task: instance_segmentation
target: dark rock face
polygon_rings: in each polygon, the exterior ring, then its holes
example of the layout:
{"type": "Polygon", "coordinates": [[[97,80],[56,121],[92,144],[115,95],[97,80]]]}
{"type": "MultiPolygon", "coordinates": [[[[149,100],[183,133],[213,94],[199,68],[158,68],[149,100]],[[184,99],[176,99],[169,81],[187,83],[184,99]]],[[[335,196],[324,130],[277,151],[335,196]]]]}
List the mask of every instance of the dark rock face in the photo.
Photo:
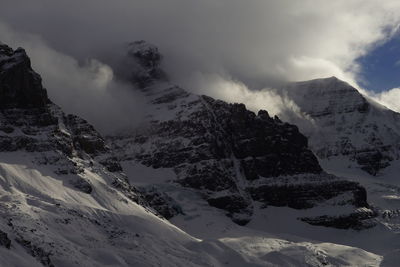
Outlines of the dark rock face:
{"type": "Polygon", "coordinates": [[[296,209],[305,209],[314,207],[318,203],[322,203],[328,200],[351,191],[352,197],[339,203],[342,205],[350,204],[356,207],[368,207],[366,190],[357,183],[343,180],[339,180],[335,177],[324,177],[321,175],[319,183],[305,182],[301,184],[285,184],[281,185],[273,184],[264,184],[254,188],[248,188],[253,199],[261,202],[266,205],[279,206],[287,206],[296,209]]]}
{"type": "Polygon", "coordinates": [[[32,70],[29,58],[23,49],[18,49],[14,51],[6,45],[0,45],[0,101],[5,102],[1,105],[0,112],[0,121],[2,134],[0,136],[0,147],[1,151],[14,151],[22,149],[32,152],[42,152],[57,149],[69,156],[78,151],[82,151],[91,155],[95,155],[106,151],[104,140],[102,138],[93,127],[84,120],[74,115],[66,115],[55,105],[47,98],[46,90],[42,87],[40,76],[32,70]],[[16,128],[20,130],[18,134],[15,133],[16,128]],[[43,138],[43,133],[47,134],[47,138],[43,138]]]}
{"type": "Polygon", "coordinates": [[[93,189],[90,183],[86,180],[80,177],[79,178],[71,181],[70,182],[74,187],[85,193],[90,194],[93,190],[93,189]]]}
{"type": "Polygon", "coordinates": [[[335,216],[327,216],[327,215],[309,218],[301,218],[299,219],[312,225],[330,227],[334,227],[340,229],[348,229],[361,230],[370,228],[375,226],[377,224],[370,219],[376,218],[376,214],[372,211],[368,210],[366,211],[361,209],[353,213],[347,215],[335,216]]]}
{"type": "Polygon", "coordinates": [[[73,115],[64,115],[58,107],[51,103],[42,108],[31,108],[3,109],[0,113],[0,123],[3,128],[12,129],[14,131],[6,131],[0,132],[0,151],[4,152],[21,151],[34,152],[50,154],[55,154],[50,158],[46,156],[40,160],[43,164],[49,164],[57,162],[62,168],[57,171],[58,174],[81,173],[80,168],[74,162],[73,157],[80,157],[84,154],[94,157],[104,154],[107,150],[103,138],[85,121],[73,115]]]}
{"type": "MultiPolygon", "coordinates": [[[[256,179],[260,176],[265,177],[269,177],[283,175],[291,175],[305,173],[320,173],[322,170],[316,158],[313,154],[307,147],[307,139],[298,130],[296,126],[285,123],[282,123],[278,118],[273,119],[269,117],[266,111],[262,111],[257,115],[247,110],[243,104],[237,104],[229,105],[222,101],[216,101],[211,98],[203,96],[204,100],[215,113],[215,122],[218,122],[221,130],[220,139],[225,141],[224,146],[230,150],[235,158],[239,160],[247,179],[252,180],[256,179]]],[[[229,154],[225,153],[226,158],[229,154]]]]}
{"type": "Polygon", "coordinates": [[[138,189],[130,184],[126,177],[127,176],[121,175],[123,176],[116,176],[112,183],[113,186],[119,190],[127,197],[131,200],[143,206],[149,205],[143,200],[143,196],[139,193],[138,189]]]}
{"type": "Polygon", "coordinates": [[[0,45],[0,152],[24,151],[35,153],[37,163],[44,165],[54,165],[54,172],[59,175],[74,175],[66,183],[73,188],[89,194],[93,191],[92,185],[81,175],[86,168],[96,172],[97,167],[93,166],[93,161],[100,162],[108,171],[116,173],[111,184],[133,200],[139,201],[139,194],[136,189],[127,182],[126,177],[121,173],[122,169],[119,163],[105,144],[104,140],[98,132],[85,120],[76,116],[64,114],[61,109],[48,99],[46,91],[42,86],[40,76],[32,70],[30,60],[23,49],[18,49],[14,51],[6,45],[0,45]]]}
{"type": "Polygon", "coordinates": [[[10,249],[11,244],[11,240],[8,237],[7,233],[4,232],[0,230],[0,246],[2,246],[8,249],[10,249]]]}
{"type": "Polygon", "coordinates": [[[168,79],[165,73],[160,67],[160,65],[162,60],[162,56],[159,52],[157,47],[148,43],[144,41],[137,41],[129,44],[128,48],[127,59],[124,63],[126,65],[125,68],[131,69],[123,75],[125,79],[127,79],[140,88],[144,88],[150,85],[156,81],[164,80],[168,79]]]}
{"type": "Polygon", "coordinates": [[[379,172],[379,171],[389,166],[390,166],[390,161],[394,160],[393,159],[387,152],[389,152],[382,147],[380,148],[376,148],[361,150],[357,151],[355,155],[355,159],[362,169],[370,174],[376,176],[379,172]]]}
{"type": "MultiPolygon", "coordinates": [[[[307,147],[307,139],[300,134],[296,126],[283,123],[264,115],[257,115],[247,110],[243,104],[228,104],[222,101],[218,101],[202,95],[198,100],[202,105],[202,109],[193,112],[187,120],[171,120],[154,125],[154,135],[165,137],[168,142],[159,142],[155,150],[148,154],[144,153],[136,156],[140,161],[147,165],[158,167],[173,167],[183,164],[198,164],[189,169],[185,168],[189,177],[187,183],[197,187],[194,182],[202,179],[192,177],[197,175],[203,177],[209,174],[213,182],[212,188],[224,189],[224,177],[229,177],[226,181],[231,181],[232,174],[226,170],[233,167],[232,157],[236,158],[240,167],[245,172],[247,180],[254,180],[260,176],[267,177],[282,175],[289,175],[305,173],[320,173],[322,170],[316,158],[307,147]],[[190,138],[190,145],[185,146],[178,142],[169,143],[171,138],[179,139],[179,137],[190,138]],[[219,162],[202,162],[217,159],[219,162]],[[212,173],[204,168],[210,167],[212,173]]],[[[138,136],[137,139],[146,140],[147,136],[138,136]]],[[[207,182],[201,184],[207,186],[207,182]]]]}
{"type": "MultiPolygon", "coordinates": [[[[226,210],[233,219],[240,214],[252,215],[252,204],[250,195],[243,188],[239,188],[237,180],[245,179],[249,180],[280,175],[292,175],[304,173],[320,173],[322,170],[316,158],[307,147],[307,139],[299,133],[297,127],[282,122],[277,119],[270,118],[264,110],[257,115],[247,110],[243,104],[229,104],[204,96],[196,96],[195,100],[184,104],[181,114],[185,116],[184,120],[177,118],[165,121],[156,121],[152,124],[150,132],[135,136],[134,146],[148,145],[149,140],[157,139],[150,150],[145,150],[133,156],[144,165],[156,167],[174,168],[178,178],[177,182],[184,186],[207,192],[207,200],[210,205],[226,210]],[[217,196],[221,191],[228,191],[227,195],[223,197],[217,196]]],[[[173,104],[190,98],[189,93],[182,93],[182,88],[173,87],[168,89],[160,95],[155,95],[152,101],[156,105],[169,105],[174,109],[182,109],[173,104]]],[[[133,155],[124,155],[129,158],[133,155]]],[[[124,151],[117,154],[123,155],[124,151]]]]}
{"type": "Polygon", "coordinates": [[[239,225],[246,225],[250,220],[252,214],[252,210],[249,209],[249,200],[242,196],[237,194],[231,194],[233,195],[217,196],[213,196],[207,199],[208,204],[213,207],[228,211],[227,215],[232,218],[233,221],[239,225]]]}
{"type": "Polygon", "coordinates": [[[262,202],[266,205],[287,206],[298,209],[312,208],[331,199],[344,195],[349,196],[339,205],[351,205],[357,207],[367,207],[365,190],[356,183],[342,180],[324,173],[313,153],[308,149],[307,138],[301,134],[296,126],[284,123],[277,117],[271,118],[265,110],[256,114],[250,111],[242,104],[231,104],[208,97],[189,94],[179,87],[172,86],[167,88],[147,91],[149,102],[157,112],[148,115],[151,124],[130,137],[116,136],[109,138],[120,160],[133,160],[154,168],[172,168],[176,175],[176,183],[195,190],[200,193],[211,206],[224,210],[234,222],[243,225],[249,222],[253,213],[254,201],[262,202]],[[298,177],[295,184],[284,177],[298,177]],[[312,179],[302,179],[306,174],[312,179]],[[281,182],[270,183],[276,179],[281,182]]]}
{"type": "Polygon", "coordinates": [[[119,160],[115,157],[110,157],[100,162],[103,166],[105,166],[108,171],[111,172],[121,172],[123,171],[122,167],[118,161],[119,160]]]}
{"type": "Polygon", "coordinates": [[[76,116],[72,115],[67,115],[65,124],[68,125],[74,135],[73,140],[74,145],[78,147],[87,153],[92,155],[96,155],[107,151],[104,140],[100,135],[94,128],[94,127],[84,120],[76,116]]]}
{"type": "Polygon", "coordinates": [[[20,245],[24,247],[27,252],[33,257],[35,258],[41,263],[45,266],[50,267],[54,267],[54,265],[51,260],[50,255],[51,257],[51,252],[46,251],[42,248],[37,246],[30,241],[25,239],[21,237],[21,238],[16,239],[16,240],[20,245]]]}
{"type": "Polygon", "coordinates": [[[9,47],[0,43],[0,109],[11,108],[27,108],[25,107],[34,108],[44,108],[49,102],[46,91],[42,86],[40,76],[32,70],[30,60],[23,49],[19,48],[14,51],[9,47]]]}
{"type": "Polygon", "coordinates": [[[183,214],[182,210],[178,204],[170,197],[165,193],[159,190],[155,187],[145,187],[139,189],[148,205],[156,211],[163,217],[167,219],[170,219],[175,216],[179,214],[183,214]]]}
{"type": "MultiPolygon", "coordinates": [[[[287,206],[298,209],[310,208],[333,199],[341,199],[339,205],[350,205],[354,207],[368,207],[365,190],[356,183],[347,181],[325,174],[321,168],[317,159],[308,147],[307,138],[301,134],[296,126],[284,123],[277,117],[271,118],[266,111],[261,111],[256,114],[250,111],[242,104],[231,104],[208,97],[191,94],[179,87],[170,85],[158,86],[150,86],[156,82],[166,82],[160,71],[161,56],[157,48],[141,41],[132,44],[128,54],[140,68],[133,66],[128,73],[129,80],[140,87],[148,99],[148,103],[152,108],[147,117],[151,123],[130,136],[118,136],[110,137],[110,141],[120,160],[132,160],[154,168],[172,168],[176,175],[176,183],[195,190],[203,196],[209,205],[226,211],[227,216],[231,217],[234,222],[243,225],[250,221],[253,213],[254,201],[262,201],[264,205],[287,206]]],[[[368,112],[368,106],[363,102],[355,108],[360,112],[368,112]]],[[[328,109],[320,114],[329,113],[328,109]]]]}

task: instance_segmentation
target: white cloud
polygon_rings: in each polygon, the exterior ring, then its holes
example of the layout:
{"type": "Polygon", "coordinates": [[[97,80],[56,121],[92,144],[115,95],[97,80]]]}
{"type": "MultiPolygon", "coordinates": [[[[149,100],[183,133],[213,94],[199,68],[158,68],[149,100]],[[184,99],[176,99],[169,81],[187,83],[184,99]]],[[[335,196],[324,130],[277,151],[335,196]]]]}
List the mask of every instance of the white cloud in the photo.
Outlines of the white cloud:
{"type": "Polygon", "coordinates": [[[111,2],[106,0],[68,1],[41,0],[41,4],[26,0],[5,0],[0,13],[2,20],[19,30],[38,34],[58,50],[78,58],[82,58],[103,52],[117,43],[143,38],[158,44],[166,54],[168,67],[179,78],[198,71],[213,73],[222,70],[243,81],[262,83],[267,79],[302,80],[335,75],[353,83],[358,69],[355,59],[366,53],[374,44],[385,39],[396,29],[400,19],[400,2],[396,0],[340,0],[332,1],[304,0],[300,1],[284,0],[277,1],[271,0],[203,0],[158,0],[136,1],[115,0],[111,2]]]}
{"type": "MultiPolygon", "coordinates": [[[[56,60],[65,61],[76,69],[82,72],[82,68],[78,63],[90,58],[105,62],[121,53],[117,44],[139,39],[145,39],[159,46],[161,51],[165,54],[165,66],[173,79],[178,83],[196,92],[210,94],[224,99],[273,110],[272,101],[266,101],[265,105],[260,104],[260,95],[257,91],[254,96],[250,96],[252,91],[276,86],[283,82],[335,76],[356,86],[360,68],[357,59],[388,39],[397,29],[400,22],[400,0],[341,0],[331,1],[309,0],[296,1],[290,0],[201,0],[148,0],[144,1],[108,0],[61,0],[57,1],[49,0],[34,1],[28,0],[3,0],[0,16],[1,20],[20,32],[29,32],[42,37],[46,44],[65,56],[56,60]]],[[[44,68],[38,69],[45,78],[51,76],[56,79],[55,69],[44,68]]],[[[78,74],[74,86],[80,86],[81,90],[73,91],[77,94],[89,89],[83,88],[78,74]]],[[[48,64],[62,64],[59,62],[48,62],[48,64]]],[[[51,92],[49,81],[46,81],[51,92]]],[[[84,73],[91,72],[86,69],[84,73]]]]}
{"type": "Polygon", "coordinates": [[[369,92],[369,96],[380,103],[381,104],[397,112],[400,112],[400,88],[395,88],[379,93],[375,93],[369,92]]]}
{"type": "Polygon", "coordinates": [[[113,71],[109,66],[94,59],[88,60],[83,64],[79,64],[77,60],[69,56],[56,51],[48,46],[44,41],[34,35],[19,33],[11,30],[0,22],[0,34],[3,42],[15,48],[20,45],[25,48],[32,62],[32,66],[42,77],[44,87],[48,88],[48,93],[51,100],[62,107],[64,111],[79,115],[88,120],[104,133],[111,133],[112,131],[124,129],[127,127],[132,127],[140,122],[141,116],[144,106],[140,95],[132,90],[131,86],[118,82],[113,79],[113,71]]]}

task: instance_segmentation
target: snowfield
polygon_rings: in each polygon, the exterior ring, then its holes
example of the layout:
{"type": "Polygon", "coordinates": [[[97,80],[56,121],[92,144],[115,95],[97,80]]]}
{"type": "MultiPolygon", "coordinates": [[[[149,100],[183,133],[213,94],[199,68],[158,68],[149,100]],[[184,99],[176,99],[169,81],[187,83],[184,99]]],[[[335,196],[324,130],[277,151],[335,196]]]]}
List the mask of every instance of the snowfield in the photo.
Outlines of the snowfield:
{"type": "MultiPolygon", "coordinates": [[[[0,203],[1,207],[0,230],[7,233],[11,243],[11,248],[0,247],[1,266],[151,266],[353,266],[361,263],[366,266],[379,266],[382,256],[352,247],[297,238],[290,238],[236,225],[218,210],[207,206],[202,199],[191,192],[177,192],[182,198],[189,197],[192,201],[183,200],[190,207],[184,207],[185,214],[171,221],[181,227],[187,231],[187,233],[135,203],[113,188],[109,187],[101,175],[85,170],[84,175],[95,188],[90,195],[65,186],[67,177],[54,175],[48,166],[40,166],[33,164],[30,153],[1,153],[0,168],[0,203]]],[[[154,170],[153,174],[159,177],[159,170],[154,170]]],[[[147,169],[147,175],[151,177],[151,169],[147,169]]],[[[142,173],[138,172],[134,175],[140,177],[142,173]]],[[[129,178],[134,181],[134,177],[129,178]]]]}

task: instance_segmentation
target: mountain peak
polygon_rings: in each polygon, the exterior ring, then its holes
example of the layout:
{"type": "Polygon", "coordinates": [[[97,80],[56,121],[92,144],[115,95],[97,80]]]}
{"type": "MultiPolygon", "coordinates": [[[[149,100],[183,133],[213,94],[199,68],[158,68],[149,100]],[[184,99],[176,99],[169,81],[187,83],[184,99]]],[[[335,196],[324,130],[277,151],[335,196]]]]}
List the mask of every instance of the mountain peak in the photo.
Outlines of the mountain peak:
{"type": "Polygon", "coordinates": [[[323,79],[335,81],[340,80],[335,76],[330,76],[332,77],[324,78],[320,78],[323,79]]]}
{"type": "Polygon", "coordinates": [[[332,157],[349,157],[351,161],[355,161],[361,169],[372,175],[377,175],[387,167],[395,160],[399,158],[398,146],[400,134],[399,114],[381,107],[377,108],[376,104],[372,103],[369,99],[364,97],[358,90],[347,83],[334,77],[294,83],[287,87],[285,93],[296,105],[303,114],[308,115],[294,120],[288,117],[291,122],[298,124],[302,132],[309,136],[310,146],[320,159],[328,159],[332,157]]]}
{"type": "Polygon", "coordinates": [[[143,40],[139,40],[141,41],[136,41],[129,43],[128,48],[128,55],[129,55],[135,58],[141,66],[148,68],[157,68],[159,67],[162,60],[162,56],[158,49],[158,47],[143,40]]]}
{"type": "Polygon", "coordinates": [[[48,99],[46,90],[42,87],[41,78],[36,72],[34,72],[31,66],[31,62],[24,49],[20,48],[15,50],[4,44],[0,43],[0,109],[13,108],[37,108],[44,107],[50,100],[48,99]]]}
{"type": "Polygon", "coordinates": [[[292,83],[287,86],[283,90],[288,97],[293,100],[303,113],[310,115],[312,117],[317,117],[336,114],[346,113],[354,111],[358,111],[362,113],[367,111],[368,107],[368,102],[358,90],[349,84],[333,76],[332,77],[299,82],[292,83]]]}
{"type": "Polygon", "coordinates": [[[141,88],[147,87],[157,81],[164,81],[168,79],[165,73],[161,68],[161,64],[163,57],[156,46],[147,42],[143,40],[128,43],[127,59],[129,72],[128,77],[129,80],[141,88]]]}
{"type": "Polygon", "coordinates": [[[312,79],[312,80],[296,82],[292,83],[289,87],[296,87],[298,86],[310,88],[314,91],[318,88],[325,90],[325,91],[330,90],[338,90],[336,89],[344,90],[342,89],[353,91],[357,91],[355,88],[346,82],[337,78],[336,76],[330,76],[332,77],[324,78],[312,79]]]}

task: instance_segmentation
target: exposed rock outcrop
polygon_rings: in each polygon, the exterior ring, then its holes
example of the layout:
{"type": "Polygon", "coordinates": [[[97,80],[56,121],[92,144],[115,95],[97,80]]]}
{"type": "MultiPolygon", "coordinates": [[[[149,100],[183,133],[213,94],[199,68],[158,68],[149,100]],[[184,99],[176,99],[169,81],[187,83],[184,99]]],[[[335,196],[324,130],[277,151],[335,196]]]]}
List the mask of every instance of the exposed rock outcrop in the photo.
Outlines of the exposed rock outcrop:
{"type": "Polygon", "coordinates": [[[127,53],[124,58],[120,60],[115,67],[119,70],[115,73],[121,78],[129,81],[140,88],[143,89],[153,84],[158,81],[166,81],[167,77],[166,73],[162,70],[161,66],[162,56],[157,47],[145,41],[141,40],[141,41],[130,42],[127,46],[127,53]]]}
{"type": "Polygon", "coordinates": [[[139,190],[150,207],[157,211],[158,214],[167,219],[171,219],[173,217],[179,214],[183,214],[183,212],[179,205],[169,196],[165,193],[159,190],[153,186],[145,187],[139,188],[139,190]]]}
{"type": "Polygon", "coordinates": [[[92,161],[98,161],[109,171],[118,172],[111,183],[116,185],[133,199],[138,199],[138,193],[128,182],[123,183],[118,180],[127,179],[121,174],[122,169],[99,133],[85,120],[77,116],[64,114],[61,109],[48,99],[46,91],[42,86],[40,76],[32,70],[29,58],[23,49],[14,50],[1,43],[0,51],[0,152],[7,152],[23,151],[35,153],[37,162],[43,165],[52,165],[56,174],[70,176],[68,183],[73,187],[90,195],[93,189],[89,181],[83,176],[84,168],[91,168],[96,171],[92,161]]]}
{"type": "Polygon", "coordinates": [[[11,241],[8,237],[7,233],[4,232],[0,230],[0,246],[2,246],[8,249],[10,249],[11,245],[11,241]]]}
{"type": "Polygon", "coordinates": [[[40,76],[32,70],[30,59],[26,54],[24,49],[20,48],[16,49],[15,51],[6,45],[0,43],[0,109],[13,108],[44,108],[49,102],[46,91],[42,86],[40,76]]]}
{"type": "MultiPolygon", "coordinates": [[[[350,196],[344,204],[356,207],[367,207],[365,190],[356,183],[325,174],[319,164],[317,159],[308,147],[307,138],[301,134],[296,126],[283,122],[277,117],[273,118],[269,116],[267,111],[261,111],[256,114],[250,111],[242,104],[231,104],[205,96],[192,94],[179,87],[166,83],[161,80],[154,86],[148,86],[144,92],[148,100],[149,111],[146,115],[150,123],[130,135],[112,136],[109,140],[121,161],[134,161],[153,168],[172,168],[176,175],[175,182],[185,187],[194,189],[201,194],[210,205],[226,211],[227,215],[238,224],[245,224],[251,220],[255,201],[262,201],[265,205],[284,206],[301,209],[314,207],[328,200],[345,194],[350,196]],[[270,180],[279,182],[271,185],[270,180]],[[289,176],[293,179],[284,179],[289,176]]],[[[148,66],[159,66],[159,57],[148,56],[156,62],[148,66]]],[[[136,51],[139,55],[148,53],[146,45],[143,52],[136,51]]]]}
{"type": "Polygon", "coordinates": [[[322,203],[336,197],[347,193],[351,193],[348,197],[343,199],[337,204],[344,205],[350,204],[356,207],[368,207],[366,190],[357,183],[340,179],[331,175],[322,174],[318,175],[308,175],[297,181],[290,179],[285,182],[285,177],[281,177],[281,181],[275,180],[275,182],[271,181],[266,181],[259,183],[254,187],[250,187],[249,190],[254,200],[262,202],[266,205],[279,206],[287,206],[296,209],[305,209],[315,207],[318,203],[322,203]]]}
{"type": "Polygon", "coordinates": [[[316,217],[300,218],[300,220],[304,221],[312,225],[320,226],[333,227],[341,229],[350,229],[361,230],[370,228],[375,226],[376,224],[372,219],[376,217],[375,213],[369,209],[359,209],[352,213],[346,215],[332,216],[325,215],[316,217]]]}

